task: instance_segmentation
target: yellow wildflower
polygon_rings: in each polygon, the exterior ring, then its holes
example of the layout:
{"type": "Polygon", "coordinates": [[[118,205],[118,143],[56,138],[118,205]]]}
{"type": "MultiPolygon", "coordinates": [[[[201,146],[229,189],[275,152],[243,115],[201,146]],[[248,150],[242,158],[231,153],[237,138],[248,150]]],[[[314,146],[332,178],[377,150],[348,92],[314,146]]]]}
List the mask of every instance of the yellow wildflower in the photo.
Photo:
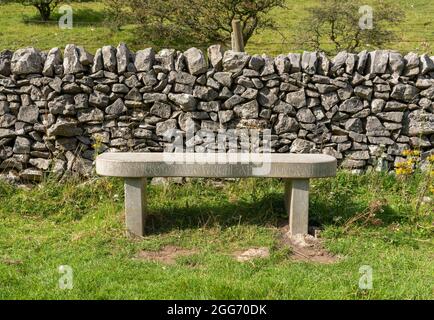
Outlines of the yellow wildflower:
{"type": "Polygon", "coordinates": [[[400,168],[404,166],[402,165],[406,162],[401,161],[396,163],[395,164],[395,168],[400,168]]]}
{"type": "Polygon", "coordinates": [[[407,150],[403,150],[402,154],[403,156],[407,156],[411,155],[412,151],[409,149],[405,149],[407,150]]]}

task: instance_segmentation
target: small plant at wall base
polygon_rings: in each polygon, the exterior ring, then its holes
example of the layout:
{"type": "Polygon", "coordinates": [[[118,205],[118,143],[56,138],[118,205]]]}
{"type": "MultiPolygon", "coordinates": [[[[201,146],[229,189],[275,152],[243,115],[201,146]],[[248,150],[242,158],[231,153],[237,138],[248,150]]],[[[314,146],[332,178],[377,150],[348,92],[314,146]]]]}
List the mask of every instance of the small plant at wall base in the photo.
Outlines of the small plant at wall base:
{"type": "MultiPolygon", "coordinates": [[[[408,180],[413,178],[418,175],[422,176],[422,181],[421,186],[418,191],[418,195],[414,210],[417,216],[419,215],[422,202],[427,200],[432,201],[430,197],[426,198],[429,195],[434,195],[434,185],[432,179],[434,176],[434,154],[432,154],[426,158],[426,169],[422,171],[421,153],[420,150],[411,150],[407,149],[402,152],[403,158],[404,156],[406,160],[395,162],[395,173],[398,177],[400,183],[404,183],[408,180]]],[[[409,199],[408,191],[404,189],[403,190],[402,199],[409,199]]],[[[413,216],[413,220],[417,218],[413,216]]]]}
{"type": "Polygon", "coordinates": [[[402,177],[409,176],[414,173],[416,166],[420,161],[420,151],[418,150],[407,150],[409,149],[402,151],[402,155],[407,158],[406,159],[405,161],[400,161],[395,164],[395,172],[397,175],[402,177]]]}

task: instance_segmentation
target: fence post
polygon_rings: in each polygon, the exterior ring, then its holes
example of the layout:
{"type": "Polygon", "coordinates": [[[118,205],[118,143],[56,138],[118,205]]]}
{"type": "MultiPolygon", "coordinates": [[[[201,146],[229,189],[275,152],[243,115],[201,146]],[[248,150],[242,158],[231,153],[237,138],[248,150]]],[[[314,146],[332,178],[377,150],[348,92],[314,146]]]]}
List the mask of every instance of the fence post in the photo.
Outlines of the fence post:
{"type": "Polygon", "coordinates": [[[236,52],[244,52],[244,48],[243,37],[241,28],[241,24],[239,20],[234,19],[233,21],[232,19],[232,31],[233,29],[232,36],[232,50],[236,52]]]}

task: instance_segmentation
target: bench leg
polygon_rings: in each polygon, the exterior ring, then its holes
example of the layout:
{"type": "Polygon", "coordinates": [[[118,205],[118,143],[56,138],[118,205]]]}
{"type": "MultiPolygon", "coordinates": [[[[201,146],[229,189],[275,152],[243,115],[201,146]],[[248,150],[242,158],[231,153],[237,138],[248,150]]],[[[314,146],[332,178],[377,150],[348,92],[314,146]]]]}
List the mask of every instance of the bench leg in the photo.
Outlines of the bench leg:
{"type": "Polygon", "coordinates": [[[145,217],[146,205],[146,178],[125,178],[125,213],[127,233],[128,236],[143,236],[144,234],[145,217]]]}
{"type": "Polygon", "coordinates": [[[308,220],[309,198],[309,179],[285,179],[285,208],[289,215],[289,229],[291,235],[302,234],[308,234],[308,220]]]}

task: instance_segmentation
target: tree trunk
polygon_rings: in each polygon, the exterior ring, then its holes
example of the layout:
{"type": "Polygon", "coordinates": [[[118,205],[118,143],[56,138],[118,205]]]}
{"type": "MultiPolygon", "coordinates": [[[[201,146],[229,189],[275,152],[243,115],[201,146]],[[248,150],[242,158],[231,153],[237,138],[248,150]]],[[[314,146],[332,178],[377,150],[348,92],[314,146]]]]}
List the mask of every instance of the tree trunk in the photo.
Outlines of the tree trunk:
{"type": "Polygon", "coordinates": [[[40,14],[42,21],[48,21],[50,17],[51,13],[51,11],[50,4],[45,3],[41,3],[36,6],[35,6],[38,10],[40,14]]]}

